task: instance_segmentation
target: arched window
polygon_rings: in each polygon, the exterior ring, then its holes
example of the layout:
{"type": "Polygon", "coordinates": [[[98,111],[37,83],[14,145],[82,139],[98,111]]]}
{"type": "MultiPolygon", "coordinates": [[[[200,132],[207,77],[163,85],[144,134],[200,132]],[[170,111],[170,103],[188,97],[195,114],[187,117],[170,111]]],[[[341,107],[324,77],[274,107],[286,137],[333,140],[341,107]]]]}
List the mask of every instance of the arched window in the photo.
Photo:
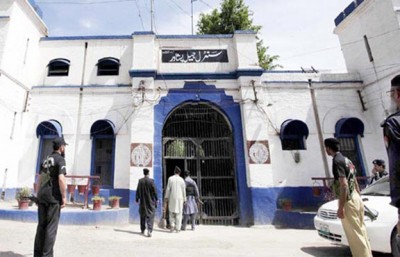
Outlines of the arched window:
{"type": "Polygon", "coordinates": [[[69,73],[70,61],[66,59],[60,58],[56,59],[54,59],[49,62],[48,67],[48,76],[68,76],[69,73]]]}
{"type": "Polygon", "coordinates": [[[94,122],[92,126],[90,131],[92,140],[92,146],[91,169],[91,175],[100,176],[100,180],[102,188],[113,188],[114,172],[115,141],[115,126],[111,121],[107,120],[99,120],[94,122]]]}
{"type": "Polygon", "coordinates": [[[98,68],[97,76],[110,76],[119,75],[119,72],[120,62],[118,59],[111,57],[107,57],[99,60],[97,64],[98,68]]]}
{"type": "Polygon", "coordinates": [[[63,136],[62,131],[62,127],[60,123],[58,121],[54,120],[47,120],[49,121],[44,121],[39,124],[36,129],[36,134],[39,139],[39,148],[36,168],[36,172],[40,171],[40,166],[42,162],[46,157],[47,156],[53,152],[53,146],[52,142],[55,138],[63,136]]]}
{"type": "Polygon", "coordinates": [[[364,136],[364,126],[363,122],[359,119],[354,117],[350,117],[348,118],[343,118],[337,121],[335,128],[335,137],[339,139],[340,145],[340,152],[342,152],[344,156],[348,157],[352,161],[355,166],[357,170],[357,176],[365,176],[365,168],[363,164],[361,151],[360,146],[359,138],[364,136]]]}
{"type": "Polygon", "coordinates": [[[305,150],[306,148],[306,140],[309,134],[309,131],[307,125],[303,122],[299,120],[288,119],[282,123],[280,131],[280,137],[282,146],[282,150],[305,150]]]}

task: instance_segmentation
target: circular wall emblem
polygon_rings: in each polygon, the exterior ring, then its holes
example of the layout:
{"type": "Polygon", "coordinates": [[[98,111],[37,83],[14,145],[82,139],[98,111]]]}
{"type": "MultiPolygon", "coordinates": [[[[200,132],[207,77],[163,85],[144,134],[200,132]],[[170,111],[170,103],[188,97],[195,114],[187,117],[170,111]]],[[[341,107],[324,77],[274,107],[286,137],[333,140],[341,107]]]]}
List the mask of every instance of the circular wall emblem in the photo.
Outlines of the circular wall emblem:
{"type": "Polygon", "coordinates": [[[132,164],[133,162],[134,166],[145,167],[150,165],[152,155],[151,151],[148,146],[143,144],[139,144],[139,145],[135,147],[132,151],[131,156],[132,164]]]}
{"type": "Polygon", "coordinates": [[[261,164],[266,163],[269,158],[269,152],[267,146],[261,143],[255,143],[250,147],[249,152],[249,156],[254,163],[261,164]]]}

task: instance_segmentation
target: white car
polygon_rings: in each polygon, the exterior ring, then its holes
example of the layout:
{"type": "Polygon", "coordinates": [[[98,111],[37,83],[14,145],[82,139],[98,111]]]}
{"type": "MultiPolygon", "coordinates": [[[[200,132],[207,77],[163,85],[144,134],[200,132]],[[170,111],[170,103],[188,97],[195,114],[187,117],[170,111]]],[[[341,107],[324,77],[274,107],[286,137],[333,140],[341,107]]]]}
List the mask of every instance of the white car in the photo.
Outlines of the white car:
{"type": "MultiPolygon", "coordinates": [[[[389,176],[385,176],[373,184],[362,190],[361,195],[365,207],[365,217],[364,219],[372,250],[378,252],[389,253],[398,248],[394,247],[396,244],[396,226],[398,218],[397,209],[389,204],[390,200],[389,176]]],[[[348,246],[348,242],[343,229],[340,219],[337,218],[338,200],[333,200],[322,205],[318,210],[318,212],[314,219],[314,225],[320,236],[330,241],[348,246]]]]}

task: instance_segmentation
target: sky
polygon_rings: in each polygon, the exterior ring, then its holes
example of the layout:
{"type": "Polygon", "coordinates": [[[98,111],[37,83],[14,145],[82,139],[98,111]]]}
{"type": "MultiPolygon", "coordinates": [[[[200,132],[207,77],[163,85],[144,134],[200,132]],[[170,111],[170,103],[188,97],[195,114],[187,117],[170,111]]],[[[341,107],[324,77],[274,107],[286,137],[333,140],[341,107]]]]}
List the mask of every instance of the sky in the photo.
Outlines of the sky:
{"type": "MultiPolygon", "coordinates": [[[[284,70],[296,70],[313,67],[317,70],[329,70],[343,73],[346,69],[338,38],[334,33],[334,20],[352,0],[244,0],[246,4],[253,13],[253,24],[262,26],[260,36],[264,41],[264,45],[269,47],[268,54],[281,56],[276,63],[282,65],[284,70]]],[[[49,36],[129,35],[136,31],[151,31],[151,0],[36,0],[43,13],[43,19],[49,30],[49,36]]],[[[196,32],[196,26],[200,13],[209,13],[214,9],[220,7],[221,0],[193,0],[192,5],[190,0],[154,0],[153,8],[154,12],[153,27],[155,32],[162,35],[191,34],[191,6],[193,6],[193,14],[194,32],[196,32]]]]}

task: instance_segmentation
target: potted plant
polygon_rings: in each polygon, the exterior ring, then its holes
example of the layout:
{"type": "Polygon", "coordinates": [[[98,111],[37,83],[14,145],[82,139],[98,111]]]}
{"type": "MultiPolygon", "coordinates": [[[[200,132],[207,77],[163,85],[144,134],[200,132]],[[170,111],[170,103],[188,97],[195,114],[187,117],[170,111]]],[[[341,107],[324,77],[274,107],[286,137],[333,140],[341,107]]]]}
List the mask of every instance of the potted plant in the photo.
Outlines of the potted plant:
{"type": "Polygon", "coordinates": [[[107,199],[109,200],[109,206],[110,204],[111,208],[116,209],[118,209],[120,205],[119,206],[120,199],[123,197],[117,196],[111,196],[107,199]]]}
{"type": "Polygon", "coordinates": [[[96,180],[94,180],[91,187],[92,192],[92,196],[93,195],[95,196],[99,194],[100,190],[100,183],[96,180]]]}
{"type": "Polygon", "coordinates": [[[25,187],[20,189],[19,189],[16,195],[16,199],[18,202],[18,208],[22,210],[27,209],[28,209],[29,205],[30,202],[29,197],[31,194],[31,189],[27,187],[25,187]]]}
{"type": "Polygon", "coordinates": [[[93,210],[101,210],[102,203],[104,202],[104,198],[97,195],[91,198],[91,199],[93,203],[93,210]]]}
{"type": "Polygon", "coordinates": [[[85,193],[87,185],[78,185],[78,192],[81,196],[82,195],[85,193]]]}
{"type": "Polygon", "coordinates": [[[72,179],[70,184],[67,184],[67,189],[70,194],[73,194],[75,190],[76,186],[75,181],[76,180],[72,179]]]}
{"type": "Polygon", "coordinates": [[[286,211],[290,211],[292,208],[292,200],[287,198],[281,198],[283,199],[279,199],[279,204],[280,208],[286,211]]]}

